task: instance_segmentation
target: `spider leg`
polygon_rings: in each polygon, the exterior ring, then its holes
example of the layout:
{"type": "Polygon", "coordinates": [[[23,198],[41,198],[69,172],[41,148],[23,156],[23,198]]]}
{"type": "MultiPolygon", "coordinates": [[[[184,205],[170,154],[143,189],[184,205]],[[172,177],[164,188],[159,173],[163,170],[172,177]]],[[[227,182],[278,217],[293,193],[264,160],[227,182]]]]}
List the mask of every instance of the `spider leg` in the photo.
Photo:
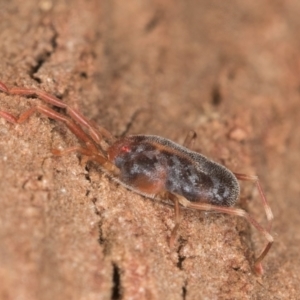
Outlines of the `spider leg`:
{"type": "Polygon", "coordinates": [[[102,136],[106,138],[109,142],[113,142],[115,139],[105,128],[101,127],[97,127],[77,110],[68,106],[68,105],[64,103],[58,98],[53,95],[37,89],[31,88],[22,88],[18,87],[9,89],[4,83],[0,81],[0,90],[8,94],[14,95],[27,96],[35,96],[47,103],[54,106],[65,109],[72,119],[82,126],[86,127],[89,131],[90,135],[95,142],[99,144],[102,139],[102,136]]]}
{"type": "Polygon", "coordinates": [[[262,233],[267,241],[267,243],[261,252],[256,259],[254,263],[254,271],[259,275],[263,275],[263,268],[261,264],[262,261],[269,251],[273,243],[273,238],[268,231],[264,228],[249,214],[245,210],[233,207],[218,206],[206,203],[201,203],[185,202],[184,205],[186,207],[203,211],[213,211],[219,213],[223,213],[236,216],[243,217],[261,233],[262,233]]]}
{"type": "Polygon", "coordinates": [[[171,233],[170,237],[169,244],[171,248],[173,247],[176,241],[177,233],[179,229],[181,221],[181,208],[179,204],[179,200],[176,195],[172,194],[173,193],[168,193],[168,198],[174,202],[175,220],[175,225],[171,233]]]}
{"type": "Polygon", "coordinates": [[[195,131],[191,130],[190,130],[187,135],[184,141],[183,145],[184,147],[192,149],[194,145],[195,141],[197,137],[197,135],[195,131]]]}
{"type": "Polygon", "coordinates": [[[86,147],[71,147],[63,150],[53,149],[52,153],[56,155],[64,155],[73,152],[79,153],[88,157],[88,160],[93,160],[99,163],[99,164],[113,175],[118,173],[118,169],[107,159],[105,151],[101,148],[100,143],[102,140],[102,136],[111,142],[115,139],[107,130],[102,127],[98,128],[78,111],[68,106],[55,96],[39,90],[26,88],[16,88],[8,89],[6,85],[0,81],[0,91],[13,95],[29,96],[33,95],[51,105],[65,109],[69,116],[69,117],[52,109],[49,107],[41,105],[37,105],[29,109],[22,113],[17,117],[5,111],[0,111],[0,116],[12,123],[23,123],[35,113],[38,112],[50,118],[64,123],[69,129],[86,147]],[[80,126],[86,127],[89,134],[87,134],[80,126]]]}
{"type": "Polygon", "coordinates": [[[245,181],[251,181],[255,183],[260,195],[261,200],[269,223],[268,228],[267,228],[269,232],[271,231],[273,218],[273,214],[270,206],[267,200],[259,181],[258,177],[254,175],[249,175],[238,173],[234,173],[237,179],[245,181]]]}
{"type": "Polygon", "coordinates": [[[9,93],[9,91],[6,85],[0,81],[0,90],[6,93],[9,93]]]}
{"type": "Polygon", "coordinates": [[[182,218],[181,213],[180,201],[179,198],[180,196],[170,192],[166,191],[163,191],[155,195],[161,200],[170,200],[174,202],[174,208],[175,216],[174,214],[175,220],[175,224],[170,236],[169,243],[170,248],[172,248],[176,242],[177,237],[177,233],[179,229],[182,218]]]}
{"type": "Polygon", "coordinates": [[[13,116],[13,115],[3,111],[0,111],[0,115],[8,121],[12,123],[17,123],[19,124],[25,122],[29,118],[36,112],[38,112],[52,119],[65,123],[72,133],[74,133],[81,141],[85,143],[87,147],[90,151],[90,153],[96,153],[99,151],[94,142],[92,138],[91,138],[74,122],[72,120],[48,107],[40,105],[37,105],[29,109],[24,112],[18,117],[13,116]]]}

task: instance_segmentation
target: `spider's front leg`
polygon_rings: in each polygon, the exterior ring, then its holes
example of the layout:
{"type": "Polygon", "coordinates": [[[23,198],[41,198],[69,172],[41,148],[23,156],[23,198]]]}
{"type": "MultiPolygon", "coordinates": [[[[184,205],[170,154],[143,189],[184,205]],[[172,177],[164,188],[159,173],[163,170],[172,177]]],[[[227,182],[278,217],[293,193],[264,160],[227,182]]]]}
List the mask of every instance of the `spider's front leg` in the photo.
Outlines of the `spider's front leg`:
{"type": "Polygon", "coordinates": [[[65,124],[84,146],[75,146],[63,150],[53,149],[52,152],[55,155],[65,155],[74,152],[79,153],[98,163],[106,170],[114,175],[118,174],[118,170],[107,158],[106,152],[102,148],[100,145],[104,137],[110,142],[114,141],[115,139],[107,130],[101,127],[97,127],[78,111],[70,107],[54,96],[43,91],[27,88],[13,88],[9,89],[4,83],[0,81],[0,91],[10,95],[30,96],[34,95],[48,104],[65,109],[70,118],[63,114],[58,112],[47,106],[41,105],[36,105],[22,113],[17,117],[5,111],[0,111],[0,117],[2,117],[11,123],[19,124],[24,122],[35,113],[38,112],[54,120],[59,121],[65,124]],[[86,133],[81,126],[86,127],[89,134],[86,133]]]}
{"type": "MultiPolygon", "coordinates": [[[[0,81],[0,89],[1,91],[11,95],[30,96],[35,96],[43,101],[48,104],[61,108],[65,109],[67,113],[71,118],[73,120],[79,124],[79,125],[87,128],[89,132],[90,136],[96,143],[100,143],[100,142],[104,136],[109,142],[113,142],[115,139],[109,131],[102,127],[95,127],[93,123],[84,116],[77,110],[71,107],[64,103],[58,98],[53,95],[37,89],[31,88],[23,88],[17,87],[9,89],[4,83],[0,81]]],[[[5,112],[1,112],[1,116],[5,118],[10,122],[14,122],[13,117],[11,120],[9,114],[5,114],[5,112]]],[[[22,123],[22,119],[19,118],[18,123],[22,123]]]]}

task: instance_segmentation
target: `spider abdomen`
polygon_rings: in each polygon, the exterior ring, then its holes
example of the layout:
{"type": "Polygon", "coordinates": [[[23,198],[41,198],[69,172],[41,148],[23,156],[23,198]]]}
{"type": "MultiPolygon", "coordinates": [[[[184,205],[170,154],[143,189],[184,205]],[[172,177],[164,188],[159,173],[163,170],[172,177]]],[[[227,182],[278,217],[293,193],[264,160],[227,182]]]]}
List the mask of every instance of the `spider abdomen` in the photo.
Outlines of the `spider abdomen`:
{"type": "Polygon", "coordinates": [[[108,151],[109,158],[120,170],[120,180],[144,193],[151,194],[166,191],[180,195],[193,202],[204,202],[222,206],[230,206],[234,205],[239,195],[239,185],[233,173],[224,167],[208,159],[202,155],[187,149],[169,140],[157,136],[138,135],[134,136],[130,136],[120,139],[112,145],[108,151]]]}

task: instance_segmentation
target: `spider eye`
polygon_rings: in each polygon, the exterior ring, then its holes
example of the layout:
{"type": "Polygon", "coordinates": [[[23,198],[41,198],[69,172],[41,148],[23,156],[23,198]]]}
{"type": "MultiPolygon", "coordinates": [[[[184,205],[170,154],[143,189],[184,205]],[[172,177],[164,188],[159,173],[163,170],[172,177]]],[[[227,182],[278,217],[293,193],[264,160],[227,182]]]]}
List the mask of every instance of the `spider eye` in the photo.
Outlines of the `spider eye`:
{"type": "Polygon", "coordinates": [[[121,152],[126,153],[130,152],[131,150],[132,149],[128,146],[125,146],[125,145],[121,147],[121,152]]]}

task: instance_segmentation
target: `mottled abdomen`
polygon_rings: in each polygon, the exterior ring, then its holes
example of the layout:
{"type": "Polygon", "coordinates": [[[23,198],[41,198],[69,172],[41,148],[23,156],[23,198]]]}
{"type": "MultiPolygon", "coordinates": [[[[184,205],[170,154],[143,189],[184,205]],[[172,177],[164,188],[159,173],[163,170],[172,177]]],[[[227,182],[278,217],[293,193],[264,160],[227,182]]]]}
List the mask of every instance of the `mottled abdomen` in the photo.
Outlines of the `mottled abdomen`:
{"type": "Polygon", "coordinates": [[[137,135],[120,139],[108,149],[109,158],[121,171],[120,178],[122,182],[144,193],[152,195],[166,190],[183,196],[190,201],[197,202],[208,202],[212,204],[224,206],[230,206],[234,205],[239,195],[239,185],[233,173],[224,167],[195,152],[189,150],[169,140],[156,136],[147,136],[137,135]]]}

